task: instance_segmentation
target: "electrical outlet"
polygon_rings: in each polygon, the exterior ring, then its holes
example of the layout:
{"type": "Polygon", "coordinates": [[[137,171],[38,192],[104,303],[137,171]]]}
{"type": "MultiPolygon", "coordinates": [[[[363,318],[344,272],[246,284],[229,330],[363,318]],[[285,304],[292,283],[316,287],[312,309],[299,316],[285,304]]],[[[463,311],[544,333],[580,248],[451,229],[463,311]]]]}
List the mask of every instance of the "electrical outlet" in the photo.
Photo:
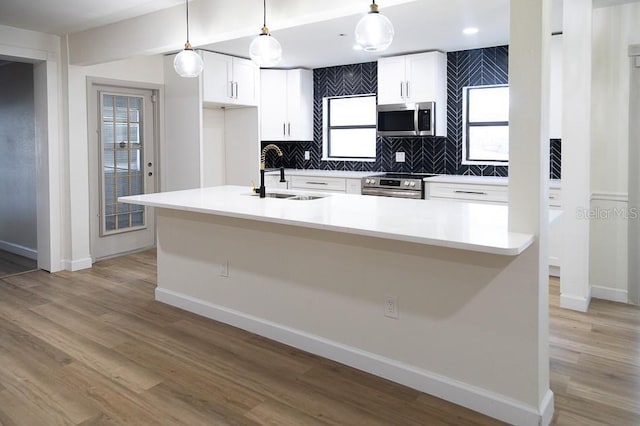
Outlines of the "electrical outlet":
{"type": "Polygon", "coordinates": [[[399,315],[398,300],[397,296],[386,296],[384,310],[384,316],[390,318],[397,319],[399,315]]]}
{"type": "Polygon", "coordinates": [[[220,265],[220,276],[223,277],[229,277],[229,262],[228,260],[224,260],[220,265]]]}
{"type": "Polygon", "coordinates": [[[396,158],[396,162],[405,162],[405,152],[396,152],[395,154],[396,158]]]}
{"type": "Polygon", "coordinates": [[[304,151],[304,159],[306,160],[310,160],[310,151],[304,151]]]}

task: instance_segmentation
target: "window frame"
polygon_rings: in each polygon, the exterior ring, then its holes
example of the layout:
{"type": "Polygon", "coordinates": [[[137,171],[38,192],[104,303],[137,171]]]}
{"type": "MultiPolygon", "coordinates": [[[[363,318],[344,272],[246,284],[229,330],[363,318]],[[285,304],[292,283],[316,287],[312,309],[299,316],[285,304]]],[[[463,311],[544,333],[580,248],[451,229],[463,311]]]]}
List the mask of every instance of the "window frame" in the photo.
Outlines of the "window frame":
{"type": "Polygon", "coordinates": [[[358,98],[362,97],[373,98],[376,108],[377,106],[377,95],[374,93],[361,94],[342,96],[329,96],[323,97],[323,152],[322,161],[348,161],[375,162],[377,158],[377,117],[374,117],[373,124],[369,125],[330,126],[330,116],[331,100],[337,99],[354,98],[358,98]],[[376,146],[376,154],[372,157],[368,157],[356,156],[352,157],[346,156],[331,156],[331,130],[338,130],[343,129],[347,130],[352,129],[373,129],[376,133],[374,137],[374,143],[376,146]]]}
{"type": "Polygon", "coordinates": [[[498,127],[500,126],[509,127],[509,120],[505,121],[489,121],[469,122],[468,118],[469,114],[469,91],[474,90],[479,90],[493,88],[509,88],[509,84],[496,84],[492,85],[485,85],[467,86],[463,87],[462,124],[462,159],[461,164],[466,165],[482,165],[505,166],[509,166],[509,160],[479,160],[469,159],[469,155],[470,151],[469,146],[471,142],[469,136],[470,128],[475,127],[498,127]]]}

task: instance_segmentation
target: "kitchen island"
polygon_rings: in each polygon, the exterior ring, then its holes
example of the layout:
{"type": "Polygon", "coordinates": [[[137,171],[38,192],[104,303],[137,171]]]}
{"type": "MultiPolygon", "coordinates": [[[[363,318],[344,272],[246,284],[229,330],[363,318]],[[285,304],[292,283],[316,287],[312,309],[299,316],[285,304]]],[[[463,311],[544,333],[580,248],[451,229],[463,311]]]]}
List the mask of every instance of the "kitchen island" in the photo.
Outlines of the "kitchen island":
{"type": "Polygon", "coordinates": [[[155,296],[158,300],[352,366],[460,404],[511,423],[536,425],[552,411],[552,394],[549,390],[541,407],[531,404],[536,381],[539,322],[535,295],[539,290],[521,278],[538,268],[535,236],[508,232],[506,206],[333,194],[310,200],[258,198],[246,187],[225,186],[120,198],[125,202],[157,207],[158,283],[155,296]]]}

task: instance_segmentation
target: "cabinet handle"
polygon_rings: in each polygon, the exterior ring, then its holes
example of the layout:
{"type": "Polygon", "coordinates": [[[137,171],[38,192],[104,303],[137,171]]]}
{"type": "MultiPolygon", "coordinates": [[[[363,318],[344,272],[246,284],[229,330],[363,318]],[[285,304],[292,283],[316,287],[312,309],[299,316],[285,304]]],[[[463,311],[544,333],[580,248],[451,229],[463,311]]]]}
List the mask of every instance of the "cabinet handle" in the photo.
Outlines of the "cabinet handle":
{"type": "Polygon", "coordinates": [[[230,98],[233,98],[234,96],[234,88],[233,81],[231,81],[229,82],[230,86],[230,98]]]}
{"type": "Polygon", "coordinates": [[[485,192],[477,191],[469,191],[459,190],[455,190],[454,193],[465,194],[484,195],[489,195],[485,192]]]}
{"type": "Polygon", "coordinates": [[[402,98],[404,97],[403,90],[404,83],[401,80],[400,85],[400,97],[402,98]]]}
{"type": "Polygon", "coordinates": [[[287,134],[288,132],[288,136],[291,136],[291,126],[290,121],[287,125],[288,130],[287,134]]]}
{"type": "Polygon", "coordinates": [[[316,185],[328,185],[328,183],[326,182],[318,182],[312,181],[308,181],[304,183],[307,183],[305,184],[316,185]]]}
{"type": "Polygon", "coordinates": [[[286,123],[283,122],[283,136],[286,136],[286,123]]]}
{"type": "Polygon", "coordinates": [[[235,99],[238,99],[238,94],[239,92],[238,87],[238,83],[236,82],[234,83],[235,87],[235,99]]]}
{"type": "Polygon", "coordinates": [[[406,97],[409,98],[410,98],[410,88],[408,80],[406,83],[406,97]]]}

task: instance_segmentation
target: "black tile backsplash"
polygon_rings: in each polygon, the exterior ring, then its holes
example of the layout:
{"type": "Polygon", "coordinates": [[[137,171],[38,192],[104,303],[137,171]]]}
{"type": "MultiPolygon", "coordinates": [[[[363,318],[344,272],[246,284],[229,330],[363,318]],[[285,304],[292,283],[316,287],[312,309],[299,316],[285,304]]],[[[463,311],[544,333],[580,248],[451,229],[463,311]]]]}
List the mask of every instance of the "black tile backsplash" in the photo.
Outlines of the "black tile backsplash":
{"type": "MultiPolygon", "coordinates": [[[[322,97],[377,93],[377,62],[314,69],[314,142],[276,142],[283,151],[282,165],[289,168],[339,170],[376,171],[393,171],[490,176],[508,176],[508,166],[476,166],[462,165],[462,88],[466,86],[504,84],[508,83],[508,45],[489,48],[447,53],[448,95],[448,137],[413,137],[401,138],[377,137],[376,162],[340,161],[322,161],[322,97]],[[399,151],[405,152],[406,163],[396,163],[394,154],[399,151]],[[310,160],[304,160],[304,151],[310,151],[310,160]]],[[[560,179],[561,140],[553,138],[550,142],[550,177],[560,179]]],[[[270,155],[266,160],[269,167],[280,165],[280,161],[270,155]]]]}

